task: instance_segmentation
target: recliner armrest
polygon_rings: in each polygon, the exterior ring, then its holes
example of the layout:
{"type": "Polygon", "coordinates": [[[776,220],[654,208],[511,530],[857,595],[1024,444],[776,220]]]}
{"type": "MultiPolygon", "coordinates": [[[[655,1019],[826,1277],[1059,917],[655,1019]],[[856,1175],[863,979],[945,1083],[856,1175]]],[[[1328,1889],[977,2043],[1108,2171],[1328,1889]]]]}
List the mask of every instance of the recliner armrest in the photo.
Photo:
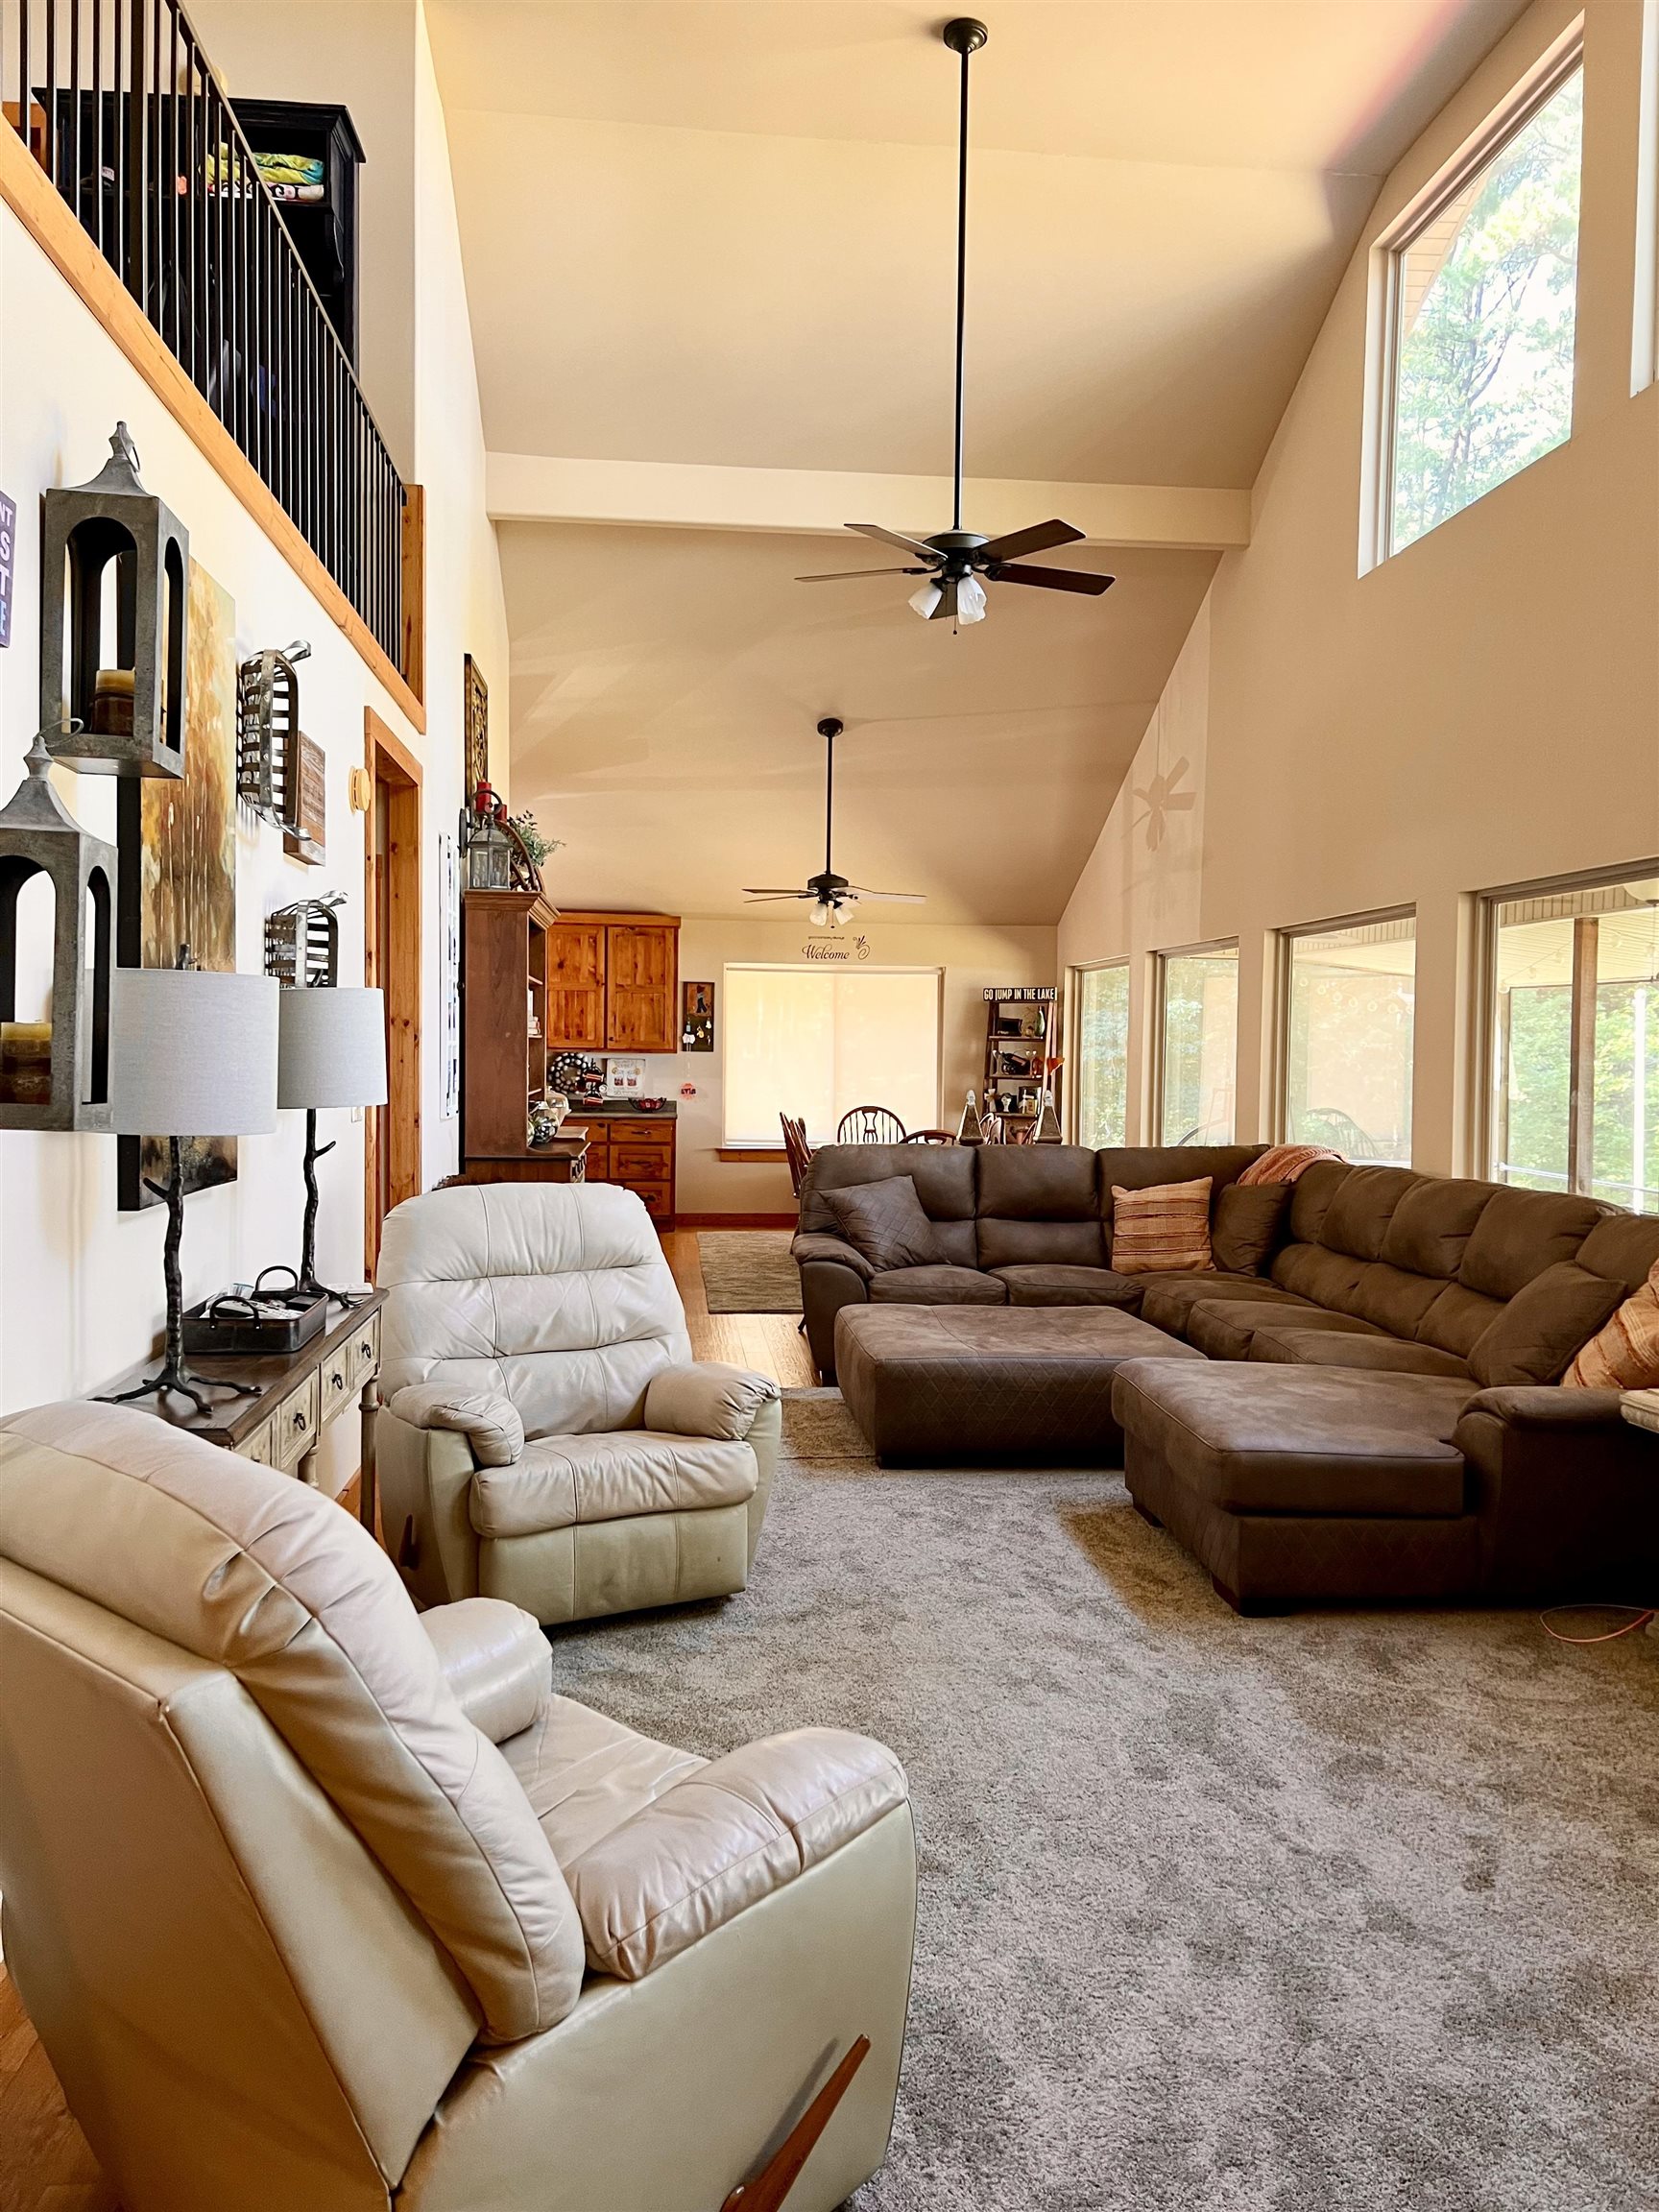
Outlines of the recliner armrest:
{"type": "Polygon", "coordinates": [[[526,1440],[521,1418],[509,1400],[497,1393],[458,1389],[440,1384],[409,1384],[395,1392],[387,1402],[387,1411],[416,1429],[455,1431],[467,1435],[478,1464],[490,1467],[511,1466],[521,1455],[526,1440]]]}
{"type": "Polygon", "coordinates": [[[762,1740],[703,1767],[593,1844],[564,1869],[581,1914],[589,1961],[596,1971],[629,1981],[638,1980],[844,1846],[907,1799],[906,1776],[891,1750],[870,1739],[839,1730],[805,1729],[762,1740]]]}
{"type": "Polygon", "coordinates": [[[800,1266],[814,1262],[828,1262],[847,1266],[867,1283],[878,1270],[851,1242],[827,1233],[800,1232],[792,1239],[791,1254],[800,1266]]]}
{"type": "Polygon", "coordinates": [[[646,1389],[642,1423],[647,1430],[695,1437],[735,1440],[745,1439],[760,1408],[781,1395],[775,1379],[720,1362],[703,1362],[666,1369],[653,1377],[646,1389]]]}
{"type": "Polygon", "coordinates": [[[534,1616],[507,1600],[475,1596],[430,1609],[418,1617],[435,1649],[447,1684],[468,1717],[493,1743],[500,1743],[533,1724],[552,1695],[552,1650],[534,1616]]]}

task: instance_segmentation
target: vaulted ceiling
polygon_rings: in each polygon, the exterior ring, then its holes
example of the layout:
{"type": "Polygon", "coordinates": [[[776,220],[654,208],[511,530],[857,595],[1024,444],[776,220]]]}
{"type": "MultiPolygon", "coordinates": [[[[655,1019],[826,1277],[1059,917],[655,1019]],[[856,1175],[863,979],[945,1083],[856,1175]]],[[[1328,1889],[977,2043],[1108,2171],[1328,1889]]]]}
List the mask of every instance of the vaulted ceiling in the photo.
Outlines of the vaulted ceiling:
{"type": "Polygon", "coordinates": [[[1070,511],[1123,583],[1099,603],[1002,590],[982,629],[955,639],[904,610],[902,578],[805,589],[793,573],[867,565],[854,539],[794,537],[854,518],[936,530],[950,449],[955,60],[937,41],[941,8],[889,0],[430,0],[455,177],[514,638],[513,789],[567,840],[560,894],[730,912],[740,881],[774,878],[785,855],[733,844],[733,795],[793,774],[818,711],[854,712],[887,728],[882,780],[860,799],[850,775],[845,824],[895,873],[979,920],[1053,919],[1138,741],[1219,549],[1242,537],[1243,502],[1383,174],[1520,11],[1523,0],[998,0],[975,71],[968,420],[969,524],[992,529],[1070,511]],[[1028,828],[1008,830],[1010,762],[1035,773],[1028,828]]]}

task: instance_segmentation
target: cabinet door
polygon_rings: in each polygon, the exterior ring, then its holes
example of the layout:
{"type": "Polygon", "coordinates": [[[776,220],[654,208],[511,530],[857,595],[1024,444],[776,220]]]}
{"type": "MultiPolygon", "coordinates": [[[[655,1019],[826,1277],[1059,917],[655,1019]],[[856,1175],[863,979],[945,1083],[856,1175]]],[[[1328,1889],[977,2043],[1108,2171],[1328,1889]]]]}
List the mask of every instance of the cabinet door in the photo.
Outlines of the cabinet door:
{"type": "Polygon", "coordinates": [[[546,931],[546,1042],[550,1050],[603,1051],[606,1047],[607,931],[604,924],[560,923],[546,931]]]}
{"type": "Polygon", "coordinates": [[[669,1053],[678,1051],[677,995],[677,928],[663,925],[611,925],[607,931],[608,991],[607,1049],[632,1053],[669,1053]]]}

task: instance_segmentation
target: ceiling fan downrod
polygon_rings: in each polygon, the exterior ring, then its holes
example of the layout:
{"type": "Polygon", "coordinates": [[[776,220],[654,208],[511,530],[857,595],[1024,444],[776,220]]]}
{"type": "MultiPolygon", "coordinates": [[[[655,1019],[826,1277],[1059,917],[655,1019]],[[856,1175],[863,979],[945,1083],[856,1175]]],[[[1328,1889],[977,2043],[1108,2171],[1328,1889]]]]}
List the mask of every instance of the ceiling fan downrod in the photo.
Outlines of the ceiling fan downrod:
{"type": "Polygon", "coordinates": [[[984,23],[974,18],[955,18],[946,24],[942,36],[945,44],[961,57],[958,157],[954,419],[952,532],[962,531],[965,451],[965,354],[967,285],[966,276],[969,165],[970,58],[987,43],[988,30],[984,23]]]}

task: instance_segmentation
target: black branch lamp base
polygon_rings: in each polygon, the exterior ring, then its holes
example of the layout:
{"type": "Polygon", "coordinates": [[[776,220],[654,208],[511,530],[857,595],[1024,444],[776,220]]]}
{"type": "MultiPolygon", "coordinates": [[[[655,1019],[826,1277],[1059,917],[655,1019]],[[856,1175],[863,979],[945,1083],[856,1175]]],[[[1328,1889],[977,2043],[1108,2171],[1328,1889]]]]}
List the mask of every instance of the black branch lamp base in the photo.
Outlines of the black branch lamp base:
{"type": "Polygon", "coordinates": [[[167,1205],[168,1216],[163,1251],[166,1296],[166,1334],[163,1364],[156,1375],[124,1391],[108,1395],[101,1402],[118,1404],[173,1394],[185,1398],[204,1417],[213,1409],[209,1391],[234,1398],[262,1396],[261,1387],[195,1375],[184,1360],[180,1252],[184,1203],[182,1142],[178,1136],[169,1138],[169,1174],[165,1186],[146,1177],[146,1187],[167,1205]]]}
{"type": "Polygon", "coordinates": [[[324,1285],[317,1277],[315,1260],[316,1227],[320,1196],[315,1164],[335,1148],[333,1142],[320,1147],[317,1143],[317,1109],[306,1109],[306,1142],[303,1166],[306,1198],[303,1217],[302,1249],[298,1289],[307,1295],[324,1297],[349,1310],[364,1301],[369,1291],[350,1293],[324,1285]]]}

